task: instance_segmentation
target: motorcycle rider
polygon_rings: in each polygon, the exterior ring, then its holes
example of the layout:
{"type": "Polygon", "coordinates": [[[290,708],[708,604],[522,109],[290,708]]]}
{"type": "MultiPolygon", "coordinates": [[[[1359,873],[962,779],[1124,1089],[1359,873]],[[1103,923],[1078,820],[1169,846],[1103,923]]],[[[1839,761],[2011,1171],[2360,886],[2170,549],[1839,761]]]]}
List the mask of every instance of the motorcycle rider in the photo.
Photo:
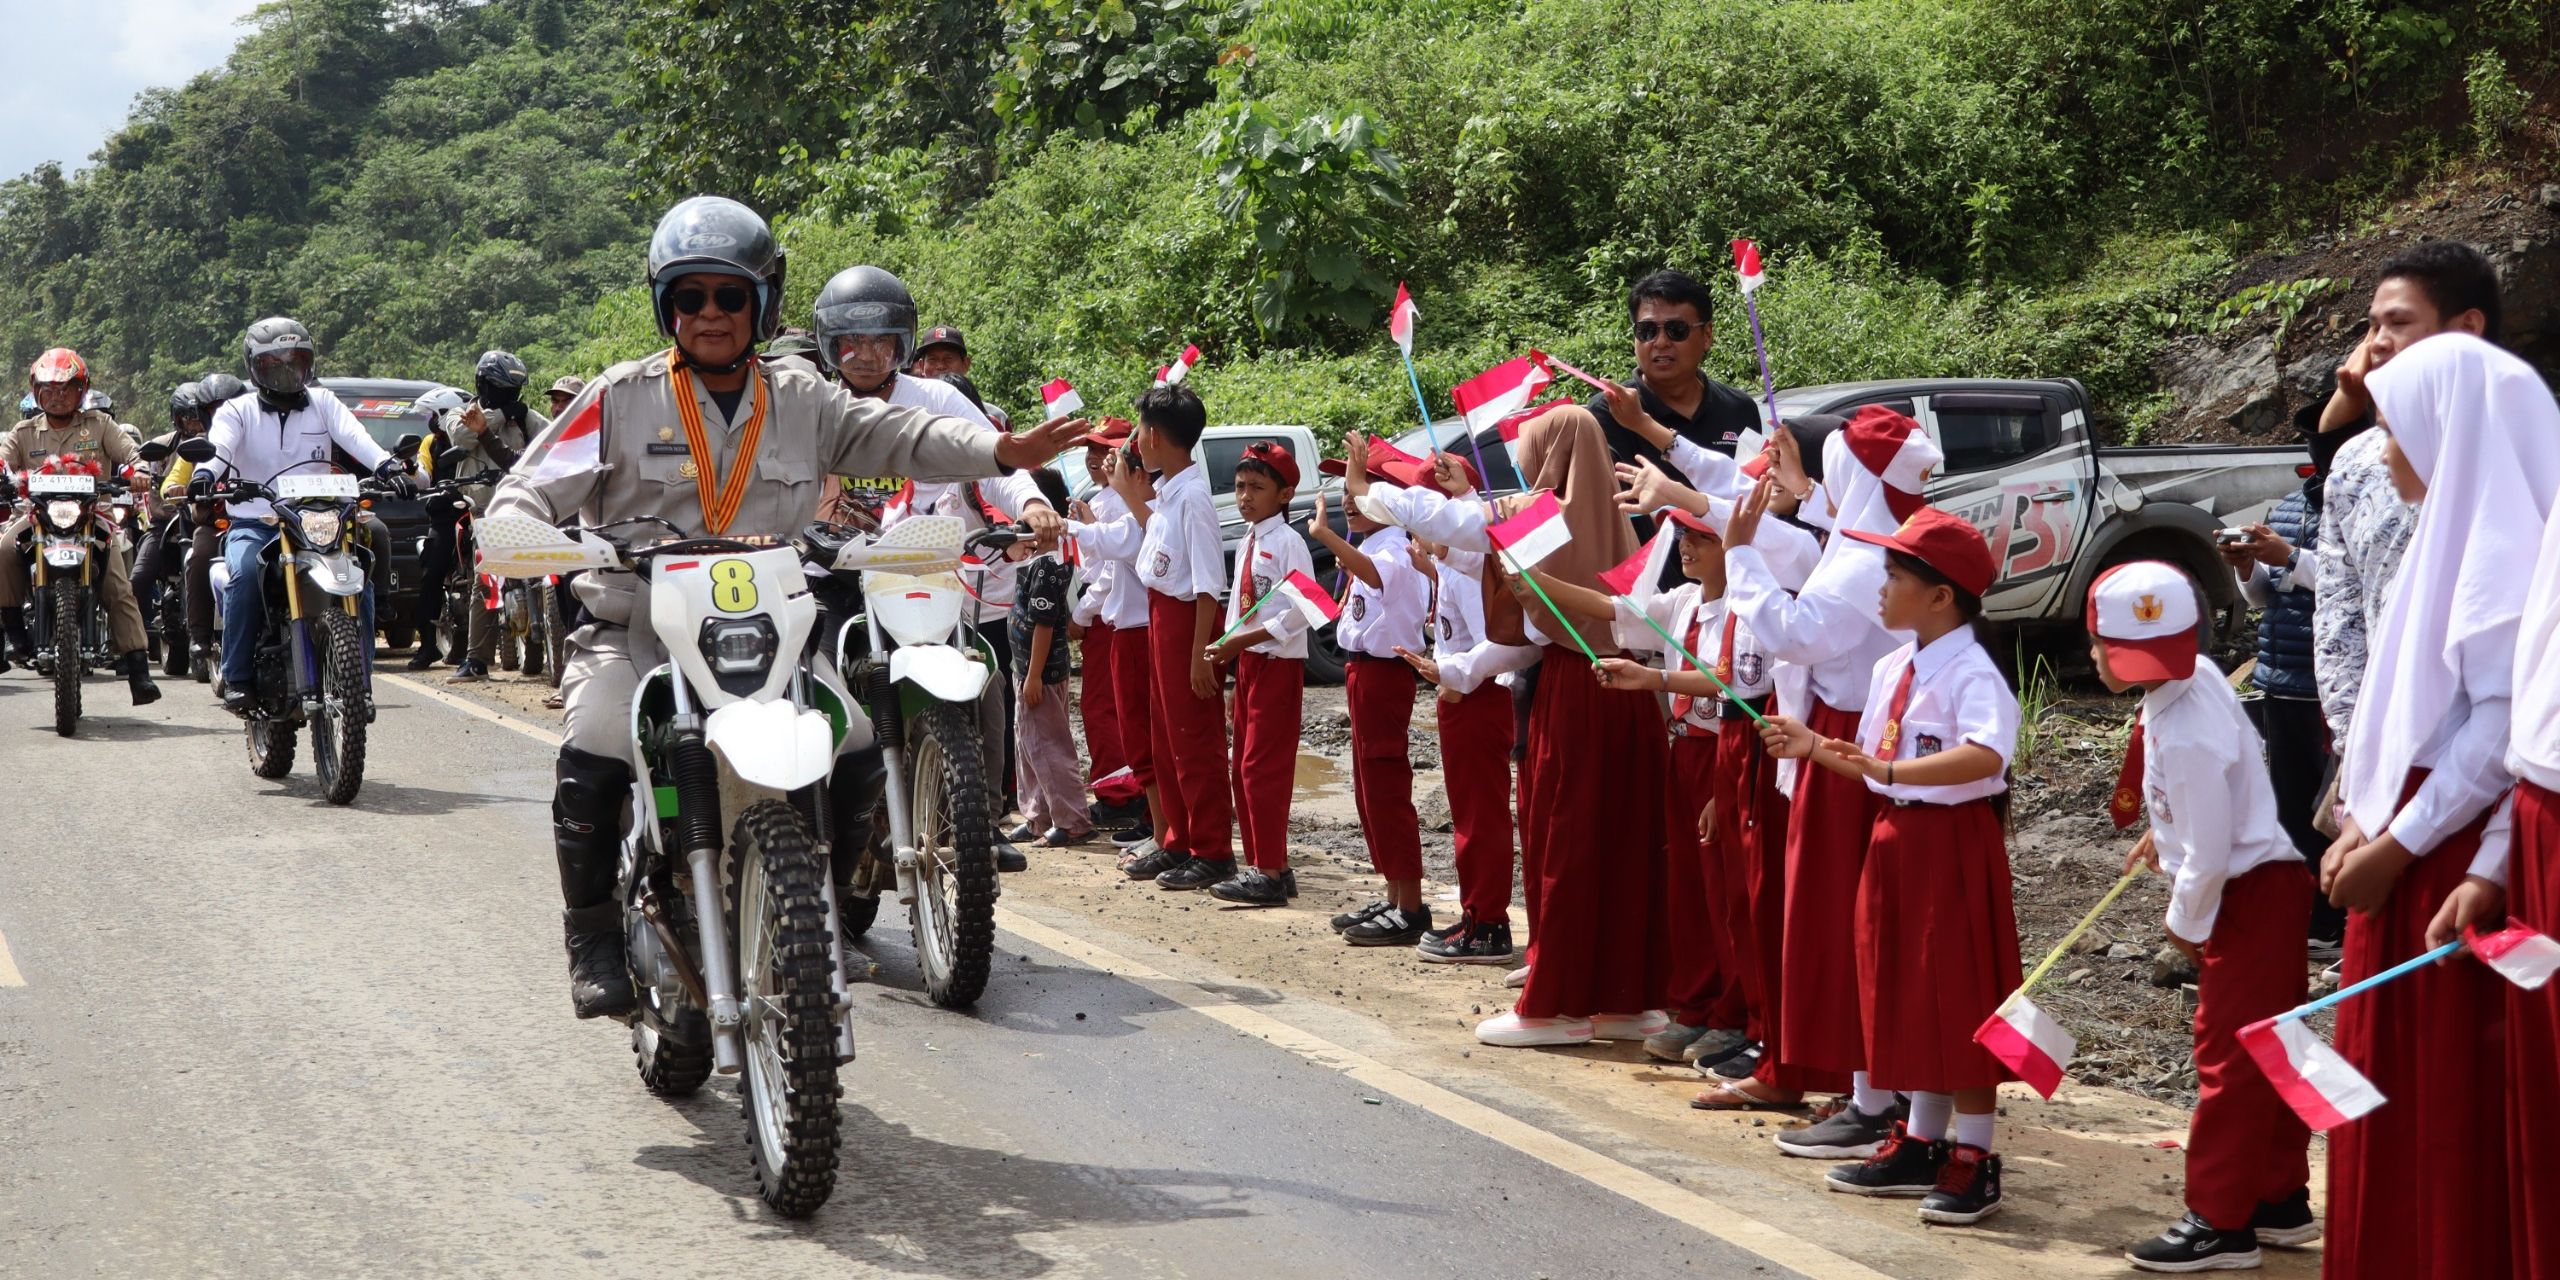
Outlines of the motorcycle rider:
{"type": "MultiPolygon", "coordinates": [[[[90,389],[86,363],[70,348],[54,348],[43,353],[30,369],[30,393],[40,410],[0,438],[0,468],[23,476],[57,455],[72,455],[100,469],[102,491],[121,467],[137,460],[137,447],[106,412],[82,408],[90,389]]],[[[132,583],[127,545],[120,531],[112,538],[100,589],[112,640],[136,707],[156,701],[161,695],[149,672],[146,633],[132,583]]],[[[19,538],[32,524],[31,513],[0,526],[0,626],[22,657],[33,659],[34,643],[25,612],[32,586],[19,538]]],[[[147,484],[138,471],[128,483],[138,491],[147,484]]],[[[7,670],[5,654],[0,654],[0,671],[7,670]]]]}
{"type": "MultiPolygon", "coordinates": [[[[150,522],[139,548],[133,574],[138,598],[148,598],[155,586],[168,590],[183,590],[183,584],[162,584],[181,549],[172,542],[189,536],[179,504],[171,500],[165,488],[168,478],[184,461],[171,452],[156,463],[146,465],[146,511],[150,522]]],[[[190,381],[172,390],[169,402],[171,430],[147,442],[172,449],[180,441],[204,433],[207,423],[199,385],[190,381]]],[[[184,635],[166,635],[161,638],[166,645],[181,646],[189,643],[184,635]]]]}
{"type": "MultiPolygon", "coordinates": [[[[1080,432],[1079,424],[1062,419],[1018,436],[998,436],[969,422],[851,396],[791,363],[763,365],[753,347],[779,329],[785,260],[763,218],[733,200],[696,196],[670,209],[652,233],[647,276],[659,329],[674,345],[653,356],[616,365],[595,379],[500,485],[489,514],[602,523],[650,515],[670,521],[689,536],[790,538],[809,520],[827,476],[891,470],[946,481],[992,476],[1043,464],[1080,432]]],[[[645,585],[627,572],[589,572],[576,587],[595,620],[574,634],[563,682],[568,733],[559,758],[553,813],[574,1010],[581,1018],[623,1014],[634,1003],[615,885],[630,785],[629,710],[637,679],[665,656],[646,620],[645,585]]],[[[881,781],[867,721],[853,717],[834,789],[836,815],[867,820],[881,781]]]]}
{"type": "MultiPolygon", "coordinates": [[[[256,321],[244,332],[243,353],[254,394],[230,399],[215,411],[208,434],[218,456],[194,469],[189,495],[202,498],[227,474],[265,485],[300,463],[331,461],[333,448],[342,451],[398,494],[410,491],[403,462],[388,455],[330,390],[312,385],[317,350],[309,332],[295,319],[278,316],[256,321]]],[[[221,693],[224,709],[245,715],[254,703],[253,648],[265,618],[259,555],[280,536],[266,499],[229,500],[230,526],[221,543],[230,578],[222,604],[221,693]]],[[[363,596],[363,632],[371,634],[373,601],[370,587],[363,596]]]]}
{"type": "MultiPolygon", "coordinates": [[[[494,349],[484,353],[476,363],[474,377],[476,402],[444,416],[435,429],[436,442],[463,451],[461,475],[513,467],[525,448],[549,426],[549,418],[531,409],[523,400],[530,373],[522,360],[508,352],[494,349]]],[[[450,684],[486,681],[499,639],[500,617],[476,582],[468,600],[468,651],[449,680],[450,684]]],[[[476,485],[460,495],[476,510],[486,508],[491,488],[476,485]]],[[[542,659],[538,646],[526,649],[521,670],[528,676],[540,675],[542,659]]],[[[471,553],[464,547],[458,553],[467,559],[471,553]]]]}
{"type": "MultiPolygon", "coordinates": [[[[211,567],[219,555],[221,532],[216,526],[226,513],[222,503],[187,501],[186,494],[193,476],[194,464],[177,458],[161,483],[162,498],[184,504],[188,510],[191,540],[186,573],[186,620],[193,657],[191,674],[197,683],[209,683],[219,657],[215,633],[216,610],[211,583],[211,567]]],[[[195,384],[207,428],[221,405],[248,393],[245,383],[227,372],[213,370],[198,380],[195,384]]]]}

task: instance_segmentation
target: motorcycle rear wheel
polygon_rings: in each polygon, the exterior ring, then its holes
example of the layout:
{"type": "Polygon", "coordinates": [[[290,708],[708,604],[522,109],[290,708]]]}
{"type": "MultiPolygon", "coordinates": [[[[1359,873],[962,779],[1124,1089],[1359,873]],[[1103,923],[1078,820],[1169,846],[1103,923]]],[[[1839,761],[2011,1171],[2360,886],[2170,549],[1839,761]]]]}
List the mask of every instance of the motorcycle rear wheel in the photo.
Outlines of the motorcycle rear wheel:
{"type": "Polygon", "coordinates": [[[173,678],[186,676],[190,665],[190,642],[186,625],[183,585],[164,584],[160,604],[160,627],[161,663],[164,674],[173,678]]]}
{"type": "Polygon", "coordinates": [[[246,725],[245,736],[253,775],[265,779],[280,779],[290,774],[294,764],[298,725],[290,719],[267,719],[253,713],[246,725]]]}
{"type": "Polygon", "coordinates": [[[72,578],[58,578],[49,584],[53,609],[53,664],[55,729],[58,735],[68,737],[74,735],[82,710],[81,681],[86,670],[81,648],[82,623],[79,581],[72,578]]]}
{"type": "Polygon", "coordinates": [[[370,706],[363,648],[369,638],[361,635],[357,618],[337,607],[325,606],[315,619],[320,663],[321,705],[309,718],[313,760],[328,804],[350,804],[363,784],[370,706]]]}
{"type": "Polygon", "coordinates": [[[822,877],[828,872],[807,821],[786,802],[767,800],[752,805],[736,820],[729,847],[735,869],[733,921],[743,1019],[739,1032],[746,1061],[738,1091],[760,1197],[777,1213],[804,1218],[825,1203],[834,1188],[840,1143],[837,1068],[838,1003],[834,987],[822,877]]]}
{"type": "Polygon", "coordinates": [[[909,770],[908,784],[918,853],[916,898],[909,911],[912,937],[929,998],[939,1007],[969,1008],[983,992],[990,974],[997,879],[993,850],[994,825],[974,707],[941,703],[930,706],[910,725],[909,770]]]}

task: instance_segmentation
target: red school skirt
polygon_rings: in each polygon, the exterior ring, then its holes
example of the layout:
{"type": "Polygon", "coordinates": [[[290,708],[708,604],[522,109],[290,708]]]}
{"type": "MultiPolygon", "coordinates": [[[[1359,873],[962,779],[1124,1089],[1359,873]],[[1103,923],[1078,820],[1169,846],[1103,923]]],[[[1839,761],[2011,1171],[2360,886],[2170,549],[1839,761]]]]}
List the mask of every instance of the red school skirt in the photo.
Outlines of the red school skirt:
{"type": "Polygon", "coordinates": [[[1515,1011],[1525,1017],[1582,1016],[1605,1013],[1638,1013],[1665,1005],[1671,972],[1670,915],[1661,787],[1665,773],[1666,740],[1660,706],[1651,692],[1602,689],[1577,653],[1549,648],[1531,709],[1520,805],[1524,872],[1529,882],[1535,957],[1515,1011]]]}
{"type": "Polygon", "coordinates": [[[1973,1039],[1974,1032],[2020,982],[2021,972],[2004,833],[1990,801],[1978,800],[1954,805],[1884,803],[1878,813],[1859,885],[1855,914],[1858,991],[1869,1078],[1876,1088],[1944,1093],[1998,1085],[2017,1077],[1973,1039]]]}
{"type": "MultiPolygon", "coordinates": [[[[2505,1130],[2511,1167],[2510,1219],[2513,1231],[2514,1276],[2560,1276],[2560,1145],[2551,1138],[2560,1122],[2560,979],[2532,993],[2507,984],[2508,1043],[2505,1061],[2506,1097],[2513,1114],[2505,1130]]],[[[2560,936],[2560,795],[2526,781],[2515,788],[2514,835],[2509,909],[2512,919],[2550,935],[2560,936]]]]}
{"type": "MultiPolygon", "coordinates": [[[[1840,775],[1809,761],[1799,762],[1787,833],[1779,995],[1783,1064],[1842,1074],[1868,1068],[1859,997],[1857,910],[1861,879],[1881,800],[1862,780],[1840,775]]],[[[1819,736],[1855,740],[1859,713],[1838,710],[1816,699],[1803,721],[1819,736]]]]}

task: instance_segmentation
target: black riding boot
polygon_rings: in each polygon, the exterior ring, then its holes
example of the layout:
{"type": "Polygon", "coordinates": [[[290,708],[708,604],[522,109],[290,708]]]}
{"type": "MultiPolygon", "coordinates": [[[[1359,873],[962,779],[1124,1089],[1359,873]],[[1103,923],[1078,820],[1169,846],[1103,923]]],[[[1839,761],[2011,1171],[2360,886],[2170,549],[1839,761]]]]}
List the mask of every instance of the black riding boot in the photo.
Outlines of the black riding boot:
{"type": "Polygon", "coordinates": [[[142,706],[158,701],[162,694],[150,676],[150,657],[145,650],[134,650],[125,654],[122,659],[123,673],[128,679],[133,705],[142,706]]]}
{"type": "Polygon", "coordinates": [[[555,850],[565,909],[564,920],[575,1013],[581,1019],[627,1014],[635,1004],[621,914],[614,895],[619,856],[621,815],[631,781],[627,763],[564,746],[558,759],[554,809],[555,850]]]}
{"type": "Polygon", "coordinates": [[[0,609],[0,632],[5,632],[6,647],[17,661],[32,662],[36,655],[36,647],[23,605],[0,609]]]}

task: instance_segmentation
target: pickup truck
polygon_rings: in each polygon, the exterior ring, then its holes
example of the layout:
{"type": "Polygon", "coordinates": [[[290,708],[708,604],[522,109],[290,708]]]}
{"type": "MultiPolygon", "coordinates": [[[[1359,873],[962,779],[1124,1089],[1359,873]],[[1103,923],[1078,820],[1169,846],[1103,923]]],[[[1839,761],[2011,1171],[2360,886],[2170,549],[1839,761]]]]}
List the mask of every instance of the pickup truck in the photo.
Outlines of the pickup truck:
{"type": "MultiPolygon", "coordinates": [[[[422,500],[374,499],[373,508],[390,533],[388,575],[381,585],[385,597],[375,602],[376,627],[387,649],[407,649],[416,638],[410,624],[412,599],[419,581],[421,549],[428,523],[422,500]]],[[[333,392],[371,436],[386,449],[393,449],[403,435],[426,433],[430,415],[414,407],[416,398],[445,384],[428,381],[331,377],[318,380],[320,386],[333,392]]]]}
{"type": "MultiPolygon", "coordinates": [[[[1887,405],[1916,419],[1947,458],[1927,490],[1932,504],[1965,516],[1985,533],[2001,573],[1984,601],[1987,619],[2024,628],[2079,627],[2090,581],[2108,566],[2151,557],[2178,565],[2202,586],[2217,641],[2235,639],[2245,615],[2236,580],[2215,551],[2215,529],[2260,521],[2271,506],[2299,485],[2309,457],[2302,445],[2098,447],[2091,434],[2088,394],[2076,380],[1912,379],[1820,385],[1781,390],[1776,397],[1782,419],[1816,412],[1848,416],[1869,405],[1887,405]]],[[[1517,489],[1519,481],[1493,430],[1478,436],[1495,490],[1517,489]]],[[[1430,448],[1419,427],[1396,442],[1416,453],[1430,448]]],[[[1461,439],[1454,420],[1433,429],[1444,443],[1461,439]]]]}

